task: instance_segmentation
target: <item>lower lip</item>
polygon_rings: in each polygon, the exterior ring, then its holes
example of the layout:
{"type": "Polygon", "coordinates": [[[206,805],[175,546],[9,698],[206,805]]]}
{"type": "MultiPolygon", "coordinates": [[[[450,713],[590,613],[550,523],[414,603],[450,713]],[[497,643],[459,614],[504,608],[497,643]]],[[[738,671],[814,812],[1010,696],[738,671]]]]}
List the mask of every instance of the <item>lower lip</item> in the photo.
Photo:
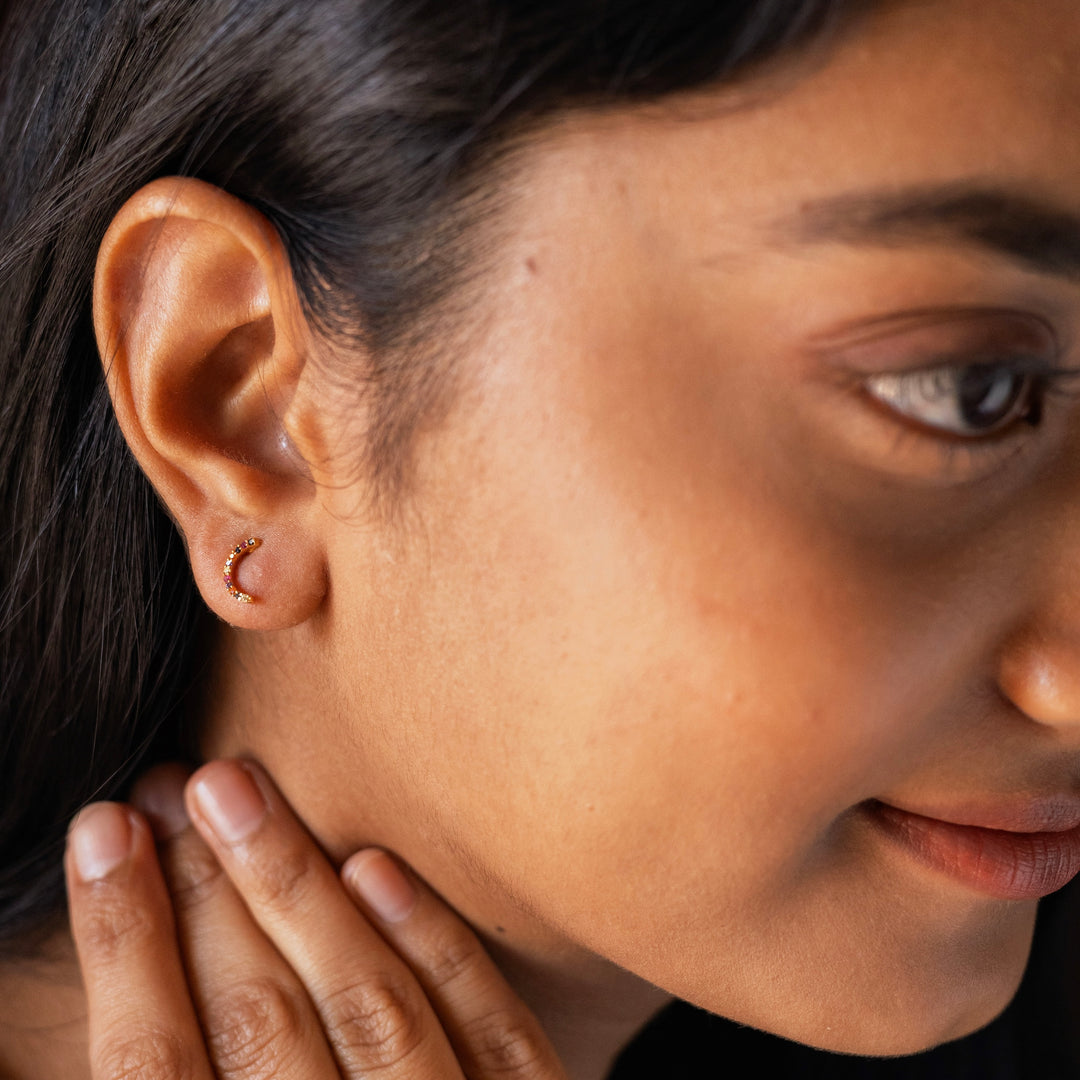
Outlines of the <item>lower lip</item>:
{"type": "Polygon", "coordinates": [[[907,812],[882,803],[870,804],[871,815],[889,837],[903,846],[923,863],[982,893],[998,899],[1028,900],[1041,898],[1063,887],[1080,871],[1080,827],[1060,832],[1049,831],[1025,833],[955,824],[907,812]]]}

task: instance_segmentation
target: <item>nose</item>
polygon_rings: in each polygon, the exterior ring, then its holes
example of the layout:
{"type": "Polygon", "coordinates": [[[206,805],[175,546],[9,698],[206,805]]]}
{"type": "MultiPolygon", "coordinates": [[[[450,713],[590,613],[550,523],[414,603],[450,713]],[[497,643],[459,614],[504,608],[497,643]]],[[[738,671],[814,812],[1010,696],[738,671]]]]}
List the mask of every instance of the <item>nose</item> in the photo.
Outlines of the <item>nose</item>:
{"type": "Polygon", "coordinates": [[[998,685],[1007,698],[1028,717],[1044,725],[1074,729],[1075,735],[1080,736],[1080,621],[1069,628],[1060,626],[1055,630],[1049,630],[1044,626],[1032,627],[1015,636],[1003,651],[999,661],[998,685]]]}
{"type": "Polygon", "coordinates": [[[1040,724],[1073,729],[1071,734],[1080,739],[1080,477],[1075,469],[1069,469],[1068,483],[1060,483],[1053,499],[1046,502],[1054,509],[1037,526],[1028,529],[1022,546],[1025,568],[1021,585],[1026,602],[998,657],[998,687],[1017,708],[1040,724]]]}

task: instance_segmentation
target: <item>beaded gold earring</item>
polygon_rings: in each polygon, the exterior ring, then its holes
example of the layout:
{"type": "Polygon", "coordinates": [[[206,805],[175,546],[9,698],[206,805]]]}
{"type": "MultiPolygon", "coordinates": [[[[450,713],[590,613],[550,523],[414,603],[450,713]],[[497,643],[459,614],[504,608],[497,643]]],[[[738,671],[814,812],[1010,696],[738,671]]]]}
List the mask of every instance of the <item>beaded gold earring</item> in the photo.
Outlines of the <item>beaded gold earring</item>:
{"type": "Polygon", "coordinates": [[[261,538],[252,537],[243,541],[232,550],[224,563],[223,576],[224,585],[229,594],[239,602],[246,603],[254,603],[253,597],[235,587],[233,580],[233,565],[242,557],[262,544],[261,538]]]}

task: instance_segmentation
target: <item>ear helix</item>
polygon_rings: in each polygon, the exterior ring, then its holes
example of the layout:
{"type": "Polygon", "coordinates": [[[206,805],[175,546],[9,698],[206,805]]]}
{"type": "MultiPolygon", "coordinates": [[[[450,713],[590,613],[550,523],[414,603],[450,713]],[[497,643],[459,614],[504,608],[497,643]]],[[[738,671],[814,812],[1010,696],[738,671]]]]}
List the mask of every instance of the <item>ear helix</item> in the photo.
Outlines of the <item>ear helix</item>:
{"type": "Polygon", "coordinates": [[[250,537],[233,548],[226,559],[223,570],[223,581],[228,594],[239,602],[248,604],[256,602],[252,596],[235,587],[233,575],[234,565],[244,556],[260,546],[262,542],[261,538],[255,537],[250,537]]]}

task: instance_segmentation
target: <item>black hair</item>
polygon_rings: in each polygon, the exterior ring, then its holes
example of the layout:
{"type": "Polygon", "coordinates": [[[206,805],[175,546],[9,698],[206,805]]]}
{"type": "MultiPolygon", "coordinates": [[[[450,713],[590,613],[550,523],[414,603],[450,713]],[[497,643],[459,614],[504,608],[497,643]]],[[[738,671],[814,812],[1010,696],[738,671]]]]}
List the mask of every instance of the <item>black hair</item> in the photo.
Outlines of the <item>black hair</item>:
{"type": "Polygon", "coordinates": [[[439,366],[417,367],[416,351],[402,347],[467,268],[464,206],[476,206],[492,164],[516,134],[562,110],[643,102],[726,79],[815,41],[865,4],[845,0],[17,0],[0,9],[0,604],[0,951],[25,952],[64,915],[61,850],[68,820],[88,800],[121,796],[135,774],[162,755],[181,751],[213,621],[195,590],[182,538],[137,466],[114,419],[91,327],[90,298],[96,251],[113,215],[137,189],[160,175],[197,176],[256,206],[273,224],[284,242],[307,314],[322,331],[362,338],[371,369],[357,374],[376,405],[361,454],[391,489],[402,480],[410,434],[442,393],[439,366]]]}

